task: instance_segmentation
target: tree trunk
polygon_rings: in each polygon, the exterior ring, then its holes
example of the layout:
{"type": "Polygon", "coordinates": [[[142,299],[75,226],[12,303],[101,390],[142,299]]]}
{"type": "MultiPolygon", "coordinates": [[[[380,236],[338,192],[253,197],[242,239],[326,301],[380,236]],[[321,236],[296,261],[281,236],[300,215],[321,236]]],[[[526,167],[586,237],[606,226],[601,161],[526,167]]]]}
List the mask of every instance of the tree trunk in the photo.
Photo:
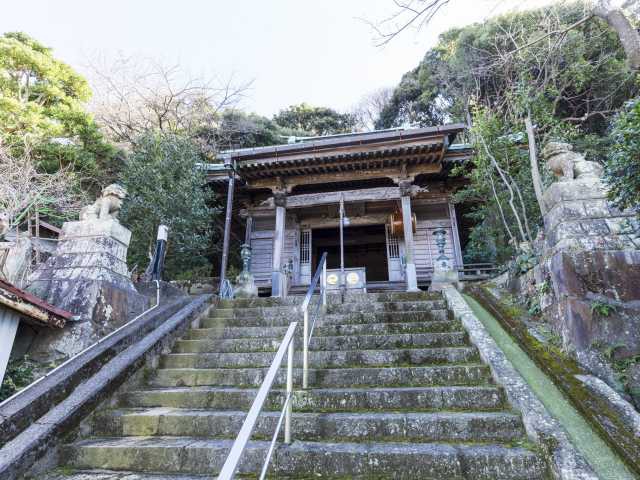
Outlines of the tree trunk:
{"type": "Polygon", "coordinates": [[[608,0],[600,0],[593,8],[593,14],[607,22],[610,27],[615,30],[624,49],[627,59],[628,66],[633,70],[640,70],[640,35],[634,27],[621,9],[613,8],[608,0]]]}
{"type": "Polygon", "coordinates": [[[529,113],[525,119],[526,130],[528,139],[529,153],[533,184],[536,198],[543,216],[546,214],[546,208],[543,201],[542,184],[537,157],[536,146],[536,142],[533,127],[529,113]]]}

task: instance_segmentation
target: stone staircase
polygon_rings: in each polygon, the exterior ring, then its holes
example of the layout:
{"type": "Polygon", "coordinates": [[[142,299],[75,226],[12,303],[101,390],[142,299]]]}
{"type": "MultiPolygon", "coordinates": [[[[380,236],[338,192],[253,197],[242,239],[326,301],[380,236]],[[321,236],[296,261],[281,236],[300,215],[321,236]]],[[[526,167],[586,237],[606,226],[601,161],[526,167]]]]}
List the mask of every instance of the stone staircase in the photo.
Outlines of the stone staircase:
{"type": "MultiPolygon", "coordinates": [[[[270,476],[281,478],[333,478],[492,479],[547,479],[545,461],[527,442],[520,416],[510,411],[502,389],[492,383],[488,367],[482,363],[461,325],[450,318],[441,297],[430,294],[380,293],[351,295],[346,303],[331,303],[312,340],[310,359],[310,390],[297,392],[294,399],[293,444],[279,446],[272,460],[270,476]]],[[[268,299],[225,301],[198,328],[190,330],[161,361],[143,389],[121,393],[112,407],[95,413],[82,437],[63,447],[64,466],[48,478],[99,479],[174,479],[213,478],[219,471],[289,323],[299,318],[293,314],[300,297],[291,297],[283,301],[268,299]]],[[[238,476],[254,477],[260,468],[284,398],[285,371],[283,367],[238,470],[238,476]]],[[[302,369],[294,369],[296,388],[301,384],[302,369]]],[[[297,339],[297,366],[301,366],[300,343],[297,339]]]]}

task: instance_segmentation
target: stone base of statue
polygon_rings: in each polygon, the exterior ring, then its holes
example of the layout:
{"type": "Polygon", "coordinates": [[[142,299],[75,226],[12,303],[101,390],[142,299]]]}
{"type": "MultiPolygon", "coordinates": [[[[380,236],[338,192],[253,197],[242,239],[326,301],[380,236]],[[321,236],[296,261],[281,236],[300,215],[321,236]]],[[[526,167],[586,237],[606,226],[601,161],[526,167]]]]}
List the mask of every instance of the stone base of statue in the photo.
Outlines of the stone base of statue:
{"type": "Polygon", "coordinates": [[[429,291],[436,292],[442,291],[445,287],[450,286],[455,286],[459,284],[458,272],[451,270],[442,270],[438,271],[434,271],[429,289],[429,291]]]}
{"type": "MultiPolygon", "coordinates": [[[[545,236],[538,276],[550,278],[554,300],[549,303],[545,315],[553,320],[566,345],[579,350],[599,345],[624,345],[629,354],[640,353],[640,230],[634,212],[618,210],[607,201],[607,189],[600,179],[601,167],[593,162],[588,162],[580,155],[565,149],[564,156],[574,155],[567,162],[565,175],[546,189],[543,200],[548,210],[544,217],[545,236]]],[[[561,155],[554,153],[553,158],[561,155]]]]}
{"type": "Polygon", "coordinates": [[[249,272],[241,272],[236,278],[236,285],[234,289],[234,298],[253,298],[258,296],[258,289],[255,283],[253,275],[249,272]]]}
{"type": "Polygon", "coordinates": [[[64,223],[55,255],[53,255],[30,276],[28,290],[48,302],[76,314],[75,321],[70,323],[61,331],[43,331],[38,334],[29,353],[34,360],[49,361],[72,356],[145,310],[151,303],[149,298],[138,293],[130,278],[126,262],[126,258],[131,232],[120,224],[114,217],[105,217],[64,223]]]}

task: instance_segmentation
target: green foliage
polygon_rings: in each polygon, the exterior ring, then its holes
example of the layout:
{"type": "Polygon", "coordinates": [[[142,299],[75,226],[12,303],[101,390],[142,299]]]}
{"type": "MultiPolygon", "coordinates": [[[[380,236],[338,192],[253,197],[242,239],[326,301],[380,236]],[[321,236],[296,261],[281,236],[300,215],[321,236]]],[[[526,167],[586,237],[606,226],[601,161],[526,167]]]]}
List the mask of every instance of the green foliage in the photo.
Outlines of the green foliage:
{"type": "Polygon", "coordinates": [[[640,99],[636,98],[626,104],[624,108],[614,120],[611,132],[612,145],[606,162],[604,179],[609,185],[609,197],[620,209],[633,208],[637,210],[640,203],[640,99]]]}
{"type": "Polygon", "coordinates": [[[531,316],[539,316],[542,312],[539,299],[536,297],[532,297],[528,302],[528,306],[527,313],[531,316]]]}
{"type": "Polygon", "coordinates": [[[77,172],[81,172],[90,184],[95,186],[108,181],[116,156],[116,151],[104,141],[90,114],[84,110],[84,104],[92,94],[85,79],[64,63],[54,58],[50,49],[23,33],[15,32],[0,36],[0,137],[3,142],[17,149],[22,149],[27,144],[42,170],[52,172],[69,165],[77,172]]]}
{"type": "MultiPolygon", "coordinates": [[[[451,30],[441,35],[438,44],[427,52],[419,66],[404,75],[376,124],[377,129],[409,124],[425,126],[460,121],[474,125],[469,138],[457,140],[471,143],[476,153],[470,165],[454,169],[453,174],[467,177],[467,186],[456,194],[456,201],[472,207],[467,216],[475,226],[465,247],[465,256],[468,260],[504,262],[518,252],[518,245],[528,237],[535,237],[537,227],[541,224],[540,213],[533,189],[524,120],[529,113],[534,126],[538,151],[549,140],[569,141],[590,159],[603,160],[610,143],[608,135],[608,117],[639,91],[634,74],[627,69],[624,52],[614,31],[602,21],[595,18],[561,35],[551,33],[545,41],[531,42],[552,32],[562,31],[584,17],[585,4],[579,3],[559,4],[493,18],[485,22],[451,30]],[[509,204],[510,191],[491,163],[488,153],[492,154],[507,176],[507,183],[520,186],[522,201],[516,197],[516,210],[530,225],[522,225],[523,235],[509,204]]],[[[634,175],[632,167],[628,167],[629,178],[634,175]]],[[[543,181],[551,176],[543,170],[543,181]]],[[[625,168],[636,160],[627,161],[625,168]]]]}
{"type": "Polygon", "coordinates": [[[518,254],[515,260],[515,266],[518,273],[522,274],[527,272],[533,268],[538,262],[537,256],[532,252],[525,252],[518,254]]]}
{"type": "Polygon", "coordinates": [[[9,397],[22,388],[24,388],[34,380],[34,372],[35,364],[26,357],[24,358],[10,361],[7,367],[4,378],[0,387],[0,402],[9,397]]]}
{"type": "Polygon", "coordinates": [[[592,301],[591,304],[591,310],[592,312],[605,317],[609,317],[611,314],[616,312],[616,307],[613,305],[599,301],[592,301]]]}
{"type": "Polygon", "coordinates": [[[316,107],[304,103],[297,105],[293,105],[279,112],[273,119],[275,123],[282,127],[295,131],[304,131],[316,136],[351,132],[355,128],[356,120],[355,116],[351,114],[343,114],[329,108],[323,107],[316,107]]]}
{"type": "Polygon", "coordinates": [[[202,151],[210,153],[213,158],[216,152],[221,150],[243,148],[249,148],[274,145],[286,143],[287,137],[292,136],[310,136],[312,132],[293,130],[281,126],[274,121],[256,114],[248,114],[239,110],[228,109],[219,114],[216,122],[198,129],[194,136],[194,140],[203,147],[202,151]]]}
{"type": "Polygon", "coordinates": [[[551,283],[549,279],[548,278],[536,286],[537,289],[539,293],[543,295],[551,292],[551,283]]]}
{"type": "Polygon", "coordinates": [[[208,258],[219,250],[212,243],[213,234],[212,226],[217,210],[210,205],[211,197],[206,185],[204,174],[197,164],[202,161],[198,149],[191,140],[170,134],[158,134],[148,133],[138,140],[126,162],[120,178],[128,193],[120,215],[122,223],[132,230],[132,238],[128,253],[130,265],[137,265],[139,270],[145,269],[149,261],[149,254],[154,245],[158,226],[163,223],[169,227],[169,239],[165,267],[167,277],[172,278],[180,272],[208,265],[208,258]]]}

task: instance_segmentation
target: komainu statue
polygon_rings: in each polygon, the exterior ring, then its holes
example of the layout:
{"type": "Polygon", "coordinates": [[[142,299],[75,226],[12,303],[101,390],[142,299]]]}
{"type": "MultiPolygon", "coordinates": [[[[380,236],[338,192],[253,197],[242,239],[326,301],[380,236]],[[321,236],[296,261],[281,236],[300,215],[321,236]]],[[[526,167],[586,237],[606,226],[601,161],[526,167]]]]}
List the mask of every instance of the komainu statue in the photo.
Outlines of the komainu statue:
{"type": "Polygon", "coordinates": [[[112,184],[102,189],[101,196],[94,203],[81,209],[80,216],[81,221],[101,219],[116,219],[122,205],[122,203],[127,194],[126,190],[121,186],[117,184],[112,184]]]}
{"type": "Polygon", "coordinates": [[[559,181],[570,181],[579,178],[599,178],[602,173],[602,168],[598,163],[586,160],[582,154],[573,151],[573,146],[567,143],[561,142],[549,142],[544,148],[542,153],[550,169],[559,179],[559,181]]]}

